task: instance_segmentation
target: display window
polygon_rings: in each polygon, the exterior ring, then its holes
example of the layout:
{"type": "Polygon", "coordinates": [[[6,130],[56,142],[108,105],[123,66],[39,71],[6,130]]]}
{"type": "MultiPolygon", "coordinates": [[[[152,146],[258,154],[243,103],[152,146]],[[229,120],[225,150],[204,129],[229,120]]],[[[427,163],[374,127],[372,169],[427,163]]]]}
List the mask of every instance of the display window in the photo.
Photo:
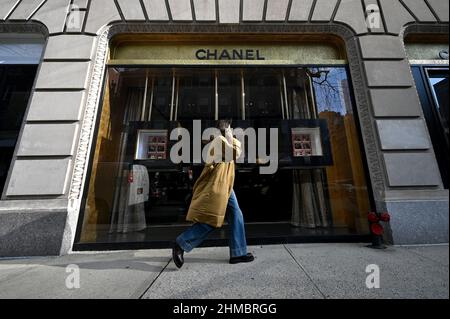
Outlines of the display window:
{"type": "Polygon", "coordinates": [[[233,128],[277,128],[279,168],[274,174],[260,174],[257,163],[242,162],[237,164],[235,190],[248,227],[249,237],[286,236],[293,233],[320,236],[337,234],[354,235],[369,234],[366,217],[371,205],[363,152],[361,148],[347,68],[343,66],[319,67],[290,66],[282,67],[266,66],[254,67],[250,66],[228,67],[224,66],[130,67],[110,65],[108,69],[90,174],[85,191],[85,200],[76,244],[109,243],[168,243],[179,230],[189,225],[185,220],[194,184],[204,164],[191,161],[175,164],[170,160],[170,150],[177,141],[170,139],[170,131],[181,127],[192,133],[193,120],[200,120],[203,128],[214,126],[215,119],[233,118],[233,128]]]}
{"type": "Polygon", "coordinates": [[[448,164],[450,160],[449,133],[449,68],[444,66],[422,65],[413,65],[412,71],[416,84],[425,118],[433,145],[442,178],[444,188],[449,189],[449,175],[448,164]]]}
{"type": "Polygon", "coordinates": [[[45,40],[42,36],[34,34],[5,34],[0,36],[0,197],[3,192],[19,135],[37,71],[38,65],[40,62],[45,40]]]}

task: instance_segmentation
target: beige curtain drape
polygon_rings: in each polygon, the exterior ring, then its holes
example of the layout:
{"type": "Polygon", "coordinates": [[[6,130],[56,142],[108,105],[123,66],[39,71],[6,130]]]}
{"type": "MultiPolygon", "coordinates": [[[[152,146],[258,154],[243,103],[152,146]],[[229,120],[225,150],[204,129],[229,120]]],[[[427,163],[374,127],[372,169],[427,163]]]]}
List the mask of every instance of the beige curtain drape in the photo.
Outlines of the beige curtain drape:
{"type": "Polygon", "coordinates": [[[329,227],[329,212],[326,203],[324,191],[324,177],[322,169],[311,169],[307,170],[293,170],[293,189],[292,212],[292,216],[291,221],[292,225],[299,227],[313,228],[320,227],[329,227]]]}
{"type": "MultiPolygon", "coordinates": [[[[324,188],[326,178],[324,169],[299,169],[293,171],[293,187],[292,208],[291,223],[293,226],[311,228],[330,226],[331,219],[324,188]]],[[[305,73],[299,72],[296,76],[295,80],[291,82],[291,86],[289,90],[288,96],[290,108],[290,115],[292,119],[312,119],[317,118],[317,112],[315,102],[311,88],[312,85],[311,80],[305,73]]]]}
{"type": "MultiPolygon", "coordinates": [[[[132,170],[132,166],[125,157],[125,150],[128,140],[128,135],[124,129],[121,139],[121,153],[119,157],[120,170],[116,184],[116,198],[111,221],[110,232],[120,232],[124,233],[142,230],[146,228],[144,203],[132,205],[129,203],[130,193],[130,186],[128,182],[128,173],[132,170]]],[[[125,127],[130,122],[139,121],[141,117],[141,111],[143,100],[143,89],[133,87],[128,89],[128,93],[126,103],[126,115],[123,123],[125,127]]]]}

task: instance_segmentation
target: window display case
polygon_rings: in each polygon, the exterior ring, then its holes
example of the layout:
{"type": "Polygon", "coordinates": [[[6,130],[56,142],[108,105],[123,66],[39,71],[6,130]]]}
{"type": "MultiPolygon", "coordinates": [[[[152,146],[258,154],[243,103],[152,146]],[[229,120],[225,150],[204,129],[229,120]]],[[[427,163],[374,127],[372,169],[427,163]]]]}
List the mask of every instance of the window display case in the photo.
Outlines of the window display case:
{"type": "Polygon", "coordinates": [[[135,156],[135,160],[166,160],[168,151],[168,134],[167,130],[139,130],[137,136],[136,151],[135,156]]]}
{"type": "Polygon", "coordinates": [[[320,134],[320,128],[292,128],[291,130],[292,144],[293,148],[292,149],[293,157],[323,156],[322,144],[320,134]]]}
{"type": "Polygon", "coordinates": [[[288,120],[282,121],[279,125],[281,128],[280,133],[279,146],[280,150],[279,155],[279,167],[286,169],[296,169],[316,167],[325,167],[333,165],[333,157],[330,139],[330,133],[328,128],[329,124],[327,119],[302,119],[300,120],[288,120]]]}

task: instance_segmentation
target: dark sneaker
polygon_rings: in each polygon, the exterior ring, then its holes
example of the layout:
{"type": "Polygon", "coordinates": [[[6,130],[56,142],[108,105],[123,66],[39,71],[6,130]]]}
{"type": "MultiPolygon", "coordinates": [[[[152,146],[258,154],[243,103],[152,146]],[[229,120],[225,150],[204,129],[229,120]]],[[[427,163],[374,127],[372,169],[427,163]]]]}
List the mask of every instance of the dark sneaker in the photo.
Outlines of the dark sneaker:
{"type": "Polygon", "coordinates": [[[177,267],[177,268],[181,268],[183,266],[184,262],[184,250],[175,242],[174,246],[172,250],[172,257],[174,262],[177,267]]]}
{"type": "Polygon", "coordinates": [[[254,256],[250,253],[247,253],[247,255],[236,257],[234,257],[230,258],[229,263],[232,264],[243,263],[252,262],[254,260],[254,256]]]}

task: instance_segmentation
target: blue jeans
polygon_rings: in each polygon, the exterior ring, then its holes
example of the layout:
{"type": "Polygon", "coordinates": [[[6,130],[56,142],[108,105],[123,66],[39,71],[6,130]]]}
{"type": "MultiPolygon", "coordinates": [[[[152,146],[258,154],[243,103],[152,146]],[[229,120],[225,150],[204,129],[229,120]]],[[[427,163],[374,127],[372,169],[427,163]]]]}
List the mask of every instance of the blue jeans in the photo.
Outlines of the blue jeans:
{"type": "MultiPolygon", "coordinates": [[[[247,246],[245,232],[243,215],[239,207],[235,193],[232,190],[227,206],[226,214],[225,216],[229,225],[229,240],[230,256],[233,257],[243,256],[247,254],[247,246]]],[[[176,242],[185,252],[189,252],[199,245],[216,229],[208,224],[200,223],[195,223],[176,238],[176,242]]]]}

